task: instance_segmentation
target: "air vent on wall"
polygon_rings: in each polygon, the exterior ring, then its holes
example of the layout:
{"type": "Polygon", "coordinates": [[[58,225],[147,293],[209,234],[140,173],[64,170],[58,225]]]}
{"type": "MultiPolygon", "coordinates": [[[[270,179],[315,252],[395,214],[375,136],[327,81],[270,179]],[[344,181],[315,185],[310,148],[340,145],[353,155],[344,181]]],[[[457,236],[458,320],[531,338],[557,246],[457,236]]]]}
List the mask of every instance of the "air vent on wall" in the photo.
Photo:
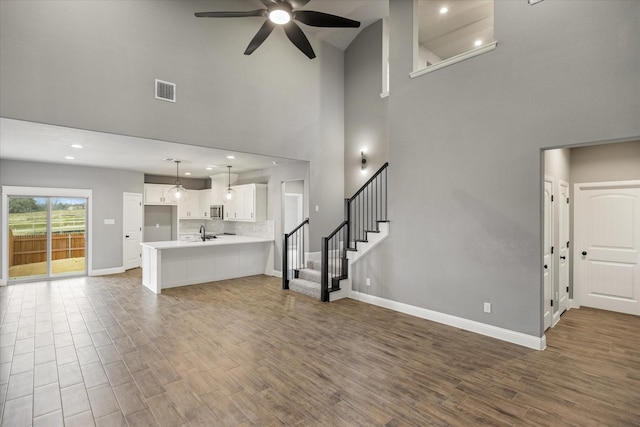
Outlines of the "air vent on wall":
{"type": "Polygon", "coordinates": [[[158,99],[172,102],[176,102],[176,84],[156,79],[155,82],[155,98],[158,99]]]}

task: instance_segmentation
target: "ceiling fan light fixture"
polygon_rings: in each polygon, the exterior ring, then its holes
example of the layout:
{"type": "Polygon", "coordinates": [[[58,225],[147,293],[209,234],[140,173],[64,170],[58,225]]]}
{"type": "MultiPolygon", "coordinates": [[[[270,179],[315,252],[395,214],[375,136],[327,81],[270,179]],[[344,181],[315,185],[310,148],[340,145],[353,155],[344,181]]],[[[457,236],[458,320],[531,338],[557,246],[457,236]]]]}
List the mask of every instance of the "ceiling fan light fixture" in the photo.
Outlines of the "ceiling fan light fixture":
{"type": "Polygon", "coordinates": [[[287,24],[291,19],[291,15],[288,11],[281,9],[275,9],[271,11],[270,11],[268,16],[270,21],[276,24],[281,25],[287,24]]]}

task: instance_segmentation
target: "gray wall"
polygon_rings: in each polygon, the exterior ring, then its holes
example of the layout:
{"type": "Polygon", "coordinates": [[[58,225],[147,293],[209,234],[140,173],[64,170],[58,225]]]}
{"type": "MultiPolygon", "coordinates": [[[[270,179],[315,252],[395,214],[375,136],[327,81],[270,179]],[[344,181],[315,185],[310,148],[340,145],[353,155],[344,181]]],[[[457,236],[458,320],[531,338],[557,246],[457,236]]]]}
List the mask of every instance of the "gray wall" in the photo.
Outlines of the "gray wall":
{"type": "MultiPolygon", "coordinates": [[[[253,183],[264,183],[268,185],[267,190],[267,197],[268,201],[267,212],[267,219],[274,221],[275,234],[274,259],[273,269],[276,271],[282,271],[282,239],[285,231],[282,228],[282,183],[289,181],[304,181],[303,189],[304,207],[304,218],[309,217],[309,187],[310,165],[304,162],[294,164],[280,166],[272,168],[248,172],[240,174],[238,180],[240,184],[253,183]]],[[[310,227],[313,220],[310,218],[310,227]]],[[[317,241],[318,247],[321,242],[317,241]]],[[[314,242],[307,242],[310,244],[314,242]]]]}
{"type": "Polygon", "coordinates": [[[640,140],[634,141],[575,148],[571,149],[571,174],[570,179],[572,190],[575,183],[615,181],[634,180],[640,179],[640,140]]]}
{"type": "MultiPolygon", "coordinates": [[[[4,160],[0,160],[0,185],[18,186],[86,189],[93,189],[93,211],[89,213],[93,229],[92,243],[93,257],[91,263],[94,270],[123,267],[123,257],[122,246],[123,191],[143,194],[143,173],[102,168],[94,168],[53,164],[4,160]],[[115,225],[104,225],[104,219],[115,219],[115,225]]],[[[4,259],[4,255],[0,257],[0,263],[4,259]]]]}
{"type": "Polygon", "coordinates": [[[345,197],[351,197],[388,159],[388,98],[381,98],[382,86],[382,21],[378,21],[363,30],[345,51],[345,120],[348,124],[345,128],[345,144],[344,148],[345,168],[345,197]],[[361,173],[361,152],[364,148],[367,161],[366,173],[361,173]]]}
{"type": "MultiPolygon", "coordinates": [[[[188,190],[190,189],[194,190],[211,189],[211,178],[188,178],[180,177],[179,179],[184,188],[188,190]]],[[[167,184],[174,185],[176,180],[176,176],[166,176],[152,175],[144,174],[144,182],[154,184],[167,184]]]]}
{"type": "Polygon", "coordinates": [[[192,16],[196,11],[238,9],[238,1],[162,0],[82,2],[62,1],[0,2],[0,116],[4,117],[224,149],[311,161],[310,202],[320,207],[319,212],[311,212],[313,244],[319,248],[320,237],[329,232],[341,219],[344,182],[344,55],[342,51],[309,36],[318,58],[310,60],[294,47],[281,30],[276,29],[259,49],[250,56],[242,54],[261,24],[257,19],[199,19],[192,16]],[[176,104],[154,99],[153,86],[156,78],[176,83],[176,104]]]}
{"type": "Polygon", "coordinates": [[[411,80],[412,62],[412,0],[390,1],[390,36],[391,92],[389,96],[389,198],[390,236],[359,266],[354,277],[375,277],[370,289],[356,282],[355,289],[393,300],[537,336],[543,336],[541,312],[542,291],[541,268],[541,149],[640,136],[640,1],[546,1],[531,7],[524,1],[495,2],[495,34],[499,47],[494,51],[411,80]],[[484,301],[492,302],[493,314],[483,314],[484,301]]]}
{"type": "Polygon", "coordinates": [[[144,226],[143,241],[146,242],[167,241],[171,240],[174,233],[175,214],[177,216],[177,208],[170,206],[164,206],[144,205],[144,226]]]}

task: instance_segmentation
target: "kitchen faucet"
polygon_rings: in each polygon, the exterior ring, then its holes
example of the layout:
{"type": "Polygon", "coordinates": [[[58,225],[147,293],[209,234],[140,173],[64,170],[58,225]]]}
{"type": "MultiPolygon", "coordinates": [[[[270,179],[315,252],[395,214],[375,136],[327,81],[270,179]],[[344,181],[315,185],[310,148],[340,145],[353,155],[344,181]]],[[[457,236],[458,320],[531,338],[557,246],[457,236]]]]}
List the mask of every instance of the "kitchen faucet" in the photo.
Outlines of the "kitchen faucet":
{"type": "Polygon", "coordinates": [[[206,235],[205,226],[203,225],[201,225],[199,230],[202,241],[205,241],[206,239],[206,235]]]}

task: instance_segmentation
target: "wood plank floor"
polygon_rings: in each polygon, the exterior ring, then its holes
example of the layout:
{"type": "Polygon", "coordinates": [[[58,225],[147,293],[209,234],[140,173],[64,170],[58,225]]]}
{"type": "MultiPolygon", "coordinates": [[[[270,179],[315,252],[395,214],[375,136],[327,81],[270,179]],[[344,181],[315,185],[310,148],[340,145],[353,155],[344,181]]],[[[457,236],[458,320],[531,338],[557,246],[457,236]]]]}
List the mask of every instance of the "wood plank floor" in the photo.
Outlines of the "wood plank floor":
{"type": "Polygon", "coordinates": [[[547,333],[548,349],[539,352],[348,299],[326,304],[280,289],[280,279],[262,276],[170,289],[157,296],[142,287],[139,269],[119,275],[0,287],[0,394],[3,426],[152,426],[235,426],[258,425],[348,426],[543,425],[640,425],[640,318],[584,308],[566,312],[558,326],[547,333]]]}

